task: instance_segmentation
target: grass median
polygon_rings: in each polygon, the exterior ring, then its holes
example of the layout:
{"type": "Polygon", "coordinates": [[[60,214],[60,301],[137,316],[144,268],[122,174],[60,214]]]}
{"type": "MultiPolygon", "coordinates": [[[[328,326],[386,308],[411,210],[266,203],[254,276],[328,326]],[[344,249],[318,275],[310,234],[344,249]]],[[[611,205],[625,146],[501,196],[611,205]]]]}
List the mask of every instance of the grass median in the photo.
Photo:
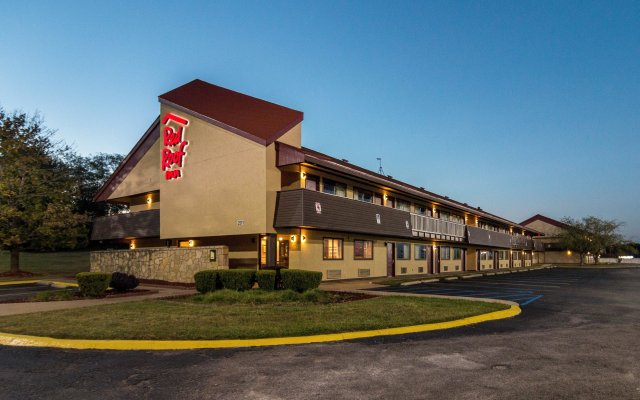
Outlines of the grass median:
{"type": "MultiPolygon", "coordinates": [[[[34,252],[20,252],[20,270],[42,275],[74,276],[79,272],[89,271],[90,260],[88,251],[69,251],[65,252],[44,252],[40,253],[34,252]]],[[[0,251],[0,273],[9,272],[9,252],[5,251],[0,251]]],[[[14,280],[23,278],[0,278],[0,280],[14,280]]]]}
{"type": "Polygon", "coordinates": [[[173,300],[152,300],[4,317],[0,319],[0,332],[71,339],[205,340],[224,339],[246,339],[311,335],[388,328],[448,321],[506,309],[506,304],[432,298],[385,296],[355,300],[341,295],[321,293],[300,295],[283,292],[265,292],[261,294],[252,293],[216,293],[209,296],[194,296],[189,298],[173,300]]]}

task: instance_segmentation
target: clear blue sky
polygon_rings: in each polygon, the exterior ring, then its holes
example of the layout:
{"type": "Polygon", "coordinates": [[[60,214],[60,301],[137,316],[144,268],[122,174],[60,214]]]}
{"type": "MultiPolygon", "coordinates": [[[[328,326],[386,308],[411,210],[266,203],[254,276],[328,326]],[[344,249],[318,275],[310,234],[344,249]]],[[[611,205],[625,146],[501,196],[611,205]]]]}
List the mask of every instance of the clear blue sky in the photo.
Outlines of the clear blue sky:
{"type": "Polygon", "coordinates": [[[594,215],[626,221],[625,233],[640,241],[640,160],[640,1],[612,1],[452,1],[403,3],[387,2],[239,2],[117,1],[87,2],[0,0],[4,16],[0,33],[0,105],[9,110],[41,111],[48,125],[81,153],[128,152],[158,113],[157,95],[197,78],[304,111],[303,144],[374,170],[381,156],[386,174],[496,213],[518,222],[538,212],[554,218],[594,215]]]}

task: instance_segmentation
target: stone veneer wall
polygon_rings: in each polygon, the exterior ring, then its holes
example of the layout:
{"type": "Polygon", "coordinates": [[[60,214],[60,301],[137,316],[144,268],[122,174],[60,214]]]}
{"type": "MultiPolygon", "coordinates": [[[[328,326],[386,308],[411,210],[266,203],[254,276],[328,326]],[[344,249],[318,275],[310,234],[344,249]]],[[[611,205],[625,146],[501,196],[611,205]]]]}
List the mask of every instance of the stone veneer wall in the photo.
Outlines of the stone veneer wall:
{"type": "Polygon", "coordinates": [[[123,272],[134,275],[141,279],[153,279],[171,282],[193,283],[195,273],[201,270],[210,269],[228,269],[228,246],[206,246],[205,247],[183,248],[143,248],[131,250],[119,250],[91,251],[90,256],[91,272],[123,272]],[[213,262],[209,258],[211,249],[215,249],[217,254],[217,260],[213,262]]]}

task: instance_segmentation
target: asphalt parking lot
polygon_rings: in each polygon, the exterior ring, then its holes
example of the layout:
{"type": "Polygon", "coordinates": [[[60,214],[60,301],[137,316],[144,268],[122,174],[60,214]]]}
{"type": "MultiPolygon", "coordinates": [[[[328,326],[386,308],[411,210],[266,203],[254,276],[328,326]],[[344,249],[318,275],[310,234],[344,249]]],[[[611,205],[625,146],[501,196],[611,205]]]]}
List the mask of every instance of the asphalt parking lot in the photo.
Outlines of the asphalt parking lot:
{"type": "Polygon", "coordinates": [[[559,287],[557,277],[576,277],[576,281],[551,290],[531,289],[544,296],[523,307],[523,313],[514,318],[449,330],[338,343],[245,349],[181,351],[174,352],[88,351],[7,347],[0,347],[0,399],[114,399],[131,398],[176,399],[421,399],[430,398],[453,399],[640,399],[640,269],[555,269],[541,273],[538,278],[559,287]]]}
{"type": "Polygon", "coordinates": [[[378,289],[378,291],[442,295],[461,297],[470,297],[493,298],[517,302],[521,307],[525,307],[532,303],[541,299],[548,293],[562,290],[569,286],[578,284],[587,277],[581,270],[557,269],[542,269],[471,278],[404,286],[400,286],[378,289]]]}
{"type": "Polygon", "coordinates": [[[6,285],[0,286],[0,302],[23,300],[31,297],[40,292],[48,291],[50,292],[63,291],[68,290],[68,288],[62,287],[55,287],[46,283],[30,283],[24,284],[6,285]]]}

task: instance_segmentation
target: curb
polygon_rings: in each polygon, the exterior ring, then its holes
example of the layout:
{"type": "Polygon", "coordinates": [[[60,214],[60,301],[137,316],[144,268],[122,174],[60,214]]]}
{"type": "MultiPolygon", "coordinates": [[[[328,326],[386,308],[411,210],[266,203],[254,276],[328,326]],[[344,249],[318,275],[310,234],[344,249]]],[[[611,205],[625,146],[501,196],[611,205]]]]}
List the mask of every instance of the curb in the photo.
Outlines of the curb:
{"type": "Polygon", "coordinates": [[[373,330],[306,336],[253,339],[216,340],[181,340],[177,341],[165,340],[101,340],[61,339],[45,337],[0,333],[0,345],[26,347],[49,347],[69,349],[126,350],[175,350],[232,348],[272,346],[334,342],[338,341],[407,334],[455,328],[489,321],[510,318],[520,314],[522,309],[517,305],[512,305],[507,309],[451,321],[373,330]]]}

